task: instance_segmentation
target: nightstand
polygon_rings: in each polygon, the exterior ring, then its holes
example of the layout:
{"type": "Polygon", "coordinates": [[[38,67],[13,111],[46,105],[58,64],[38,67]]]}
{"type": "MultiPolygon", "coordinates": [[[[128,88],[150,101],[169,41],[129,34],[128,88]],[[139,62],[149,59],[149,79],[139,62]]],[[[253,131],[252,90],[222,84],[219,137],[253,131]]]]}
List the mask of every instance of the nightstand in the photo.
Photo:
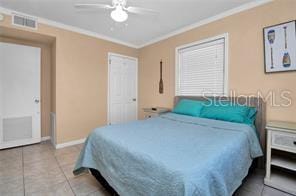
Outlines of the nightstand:
{"type": "Polygon", "coordinates": [[[266,127],[267,131],[267,137],[266,170],[266,174],[264,182],[267,185],[286,192],[296,195],[296,123],[292,123],[276,121],[271,121],[273,122],[268,122],[266,127]]]}
{"type": "Polygon", "coordinates": [[[144,114],[145,114],[145,118],[157,117],[158,116],[161,114],[162,114],[172,111],[168,108],[160,107],[156,107],[155,106],[156,110],[154,110],[151,108],[143,108],[144,114]]]}

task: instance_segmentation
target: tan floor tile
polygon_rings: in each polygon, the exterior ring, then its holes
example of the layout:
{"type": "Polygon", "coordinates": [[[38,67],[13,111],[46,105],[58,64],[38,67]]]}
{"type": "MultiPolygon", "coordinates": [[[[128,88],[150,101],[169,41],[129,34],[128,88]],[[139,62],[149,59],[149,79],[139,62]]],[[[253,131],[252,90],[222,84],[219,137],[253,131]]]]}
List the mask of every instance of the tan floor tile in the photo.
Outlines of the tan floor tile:
{"type": "Polygon", "coordinates": [[[20,148],[11,148],[13,149],[1,150],[0,151],[0,173],[1,175],[1,171],[10,170],[18,170],[22,168],[22,149],[20,148]]]}
{"type": "Polygon", "coordinates": [[[32,145],[24,146],[23,148],[23,152],[26,153],[36,153],[46,151],[53,151],[55,150],[52,144],[48,143],[41,143],[32,145]]]}
{"type": "Polygon", "coordinates": [[[40,143],[46,145],[47,145],[49,150],[53,150],[54,151],[55,150],[55,146],[52,144],[50,140],[40,143]]]}
{"type": "MultiPolygon", "coordinates": [[[[93,176],[89,173],[74,177],[72,173],[75,163],[79,155],[82,145],[78,145],[57,150],[53,149],[53,146],[49,143],[42,143],[35,145],[27,146],[23,148],[17,148],[0,151],[0,195],[13,196],[24,195],[24,191],[26,191],[26,195],[55,196],[61,195],[70,196],[74,195],[72,191],[73,190],[77,196],[106,196],[110,195],[97,181],[93,176]],[[25,176],[25,180],[23,183],[23,176],[25,176]],[[24,190],[23,184],[25,184],[25,188],[24,190]],[[23,166],[23,159],[24,161],[24,169],[23,166]]],[[[280,191],[263,185],[264,171],[262,170],[258,170],[249,175],[245,182],[236,193],[235,196],[262,196],[275,196],[291,196],[288,194],[280,191]]]]}
{"type": "Polygon", "coordinates": [[[94,177],[89,174],[84,175],[80,176],[70,179],[69,181],[72,188],[75,194],[75,195],[80,196],[88,195],[89,194],[99,190],[103,188],[102,187],[97,181],[94,177]]]}
{"type": "Polygon", "coordinates": [[[17,168],[19,169],[6,169],[0,170],[0,184],[4,184],[11,183],[18,180],[23,179],[23,169],[21,168],[17,168]]]}
{"type": "Polygon", "coordinates": [[[76,153],[72,153],[61,155],[56,156],[57,159],[60,166],[68,165],[70,164],[74,164],[78,158],[79,154],[79,152],[74,152],[76,153]]]}
{"type": "Polygon", "coordinates": [[[21,160],[22,158],[22,148],[12,148],[10,149],[0,150],[0,161],[17,160],[21,160]]]}
{"type": "Polygon", "coordinates": [[[35,144],[24,146],[23,148],[27,150],[38,149],[42,148],[45,149],[45,148],[48,149],[54,149],[53,145],[48,141],[43,141],[45,142],[42,142],[35,144]]]}
{"type": "Polygon", "coordinates": [[[10,170],[17,169],[15,170],[22,169],[22,159],[16,160],[12,160],[8,159],[10,160],[1,160],[0,163],[0,170],[2,171],[6,170],[10,170]]]}
{"type": "Polygon", "coordinates": [[[24,178],[17,178],[19,179],[15,180],[7,182],[7,181],[4,183],[0,183],[0,195],[7,196],[17,196],[22,195],[24,194],[23,179],[24,178]]]}
{"type": "Polygon", "coordinates": [[[289,194],[276,189],[266,186],[265,186],[262,193],[262,196],[292,196],[289,194]]]}
{"type": "Polygon", "coordinates": [[[61,183],[60,183],[56,185],[49,187],[48,188],[41,191],[26,194],[26,195],[31,196],[74,196],[74,194],[71,189],[68,182],[66,181],[61,183]]]}
{"type": "Polygon", "coordinates": [[[48,188],[58,184],[66,181],[66,179],[61,169],[59,168],[52,168],[54,169],[44,171],[41,173],[40,173],[33,175],[25,176],[25,189],[26,193],[33,193],[38,191],[47,190],[48,188]]]}
{"type": "Polygon", "coordinates": [[[28,153],[28,152],[23,154],[24,164],[32,163],[40,161],[46,161],[46,160],[54,158],[54,155],[52,151],[45,150],[41,152],[34,152],[28,153]]]}
{"type": "Polygon", "coordinates": [[[59,156],[72,153],[79,153],[80,151],[77,147],[73,146],[69,146],[71,147],[60,148],[62,149],[56,149],[54,152],[55,156],[59,156]]]}
{"type": "MultiPolygon", "coordinates": [[[[69,164],[67,165],[61,166],[62,169],[67,179],[70,179],[75,177],[73,173],[73,171],[75,164],[69,164]]],[[[88,172],[84,172],[86,173],[80,174],[83,175],[88,174],[88,172]]]]}
{"type": "Polygon", "coordinates": [[[24,176],[35,175],[39,175],[37,174],[44,173],[46,171],[50,171],[55,169],[59,169],[59,166],[55,157],[51,157],[53,158],[48,159],[45,161],[39,161],[31,163],[25,163],[24,166],[24,176]]]}
{"type": "Polygon", "coordinates": [[[52,144],[48,142],[44,142],[46,143],[41,143],[32,145],[24,146],[23,149],[23,153],[24,155],[35,154],[40,154],[48,152],[52,152],[53,153],[55,149],[54,148],[52,144]]]}

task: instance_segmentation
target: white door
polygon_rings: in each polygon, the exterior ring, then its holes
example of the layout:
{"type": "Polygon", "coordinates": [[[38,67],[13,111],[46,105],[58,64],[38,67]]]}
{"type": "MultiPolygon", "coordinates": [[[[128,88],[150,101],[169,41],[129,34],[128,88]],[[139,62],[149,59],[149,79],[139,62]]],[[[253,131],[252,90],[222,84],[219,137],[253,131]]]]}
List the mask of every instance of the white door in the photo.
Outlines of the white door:
{"type": "Polygon", "coordinates": [[[109,110],[108,114],[109,120],[109,124],[116,124],[131,121],[137,119],[137,64],[137,59],[126,57],[121,56],[113,54],[109,54],[109,110]]]}
{"type": "Polygon", "coordinates": [[[0,42],[0,149],[40,142],[41,138],[40,115],[40,76],[41,52],[39,48],[13,44],[3,43],[0,42]]]}

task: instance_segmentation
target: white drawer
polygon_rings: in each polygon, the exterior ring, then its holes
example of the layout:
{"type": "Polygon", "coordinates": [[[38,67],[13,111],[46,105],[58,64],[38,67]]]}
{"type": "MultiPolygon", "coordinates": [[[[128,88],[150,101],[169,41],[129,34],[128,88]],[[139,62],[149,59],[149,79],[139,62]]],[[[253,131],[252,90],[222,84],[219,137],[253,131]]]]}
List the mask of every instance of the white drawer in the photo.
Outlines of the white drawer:
{"type": "Polygon", "coordinates": [[[157,113],[146,113],[145,116],[145,118],[150,118],[159,116],[159,114],[157,113]]]}
{"type": "Polygon", "coordinates": [[[272,132],[272,146],[277,147],[279,147],[285,149],[289,149],[295,152],[296,152],[296,134],[293,134],[281,132],[272,132]]]}

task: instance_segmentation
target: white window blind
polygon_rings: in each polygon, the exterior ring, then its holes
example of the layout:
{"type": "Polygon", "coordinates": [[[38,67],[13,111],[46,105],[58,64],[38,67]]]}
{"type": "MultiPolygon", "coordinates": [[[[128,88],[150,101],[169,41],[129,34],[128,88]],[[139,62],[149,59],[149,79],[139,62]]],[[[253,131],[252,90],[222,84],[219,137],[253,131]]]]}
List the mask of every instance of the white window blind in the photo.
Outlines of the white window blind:
{"type": "Polygon", "coordinates": [[[196,96],[207,95],[214,95],[216,96],[225,94],[225,38],[220,38],[214,40],[201,43],[177,49],[176,91],[176,95],[196,96]]]}

